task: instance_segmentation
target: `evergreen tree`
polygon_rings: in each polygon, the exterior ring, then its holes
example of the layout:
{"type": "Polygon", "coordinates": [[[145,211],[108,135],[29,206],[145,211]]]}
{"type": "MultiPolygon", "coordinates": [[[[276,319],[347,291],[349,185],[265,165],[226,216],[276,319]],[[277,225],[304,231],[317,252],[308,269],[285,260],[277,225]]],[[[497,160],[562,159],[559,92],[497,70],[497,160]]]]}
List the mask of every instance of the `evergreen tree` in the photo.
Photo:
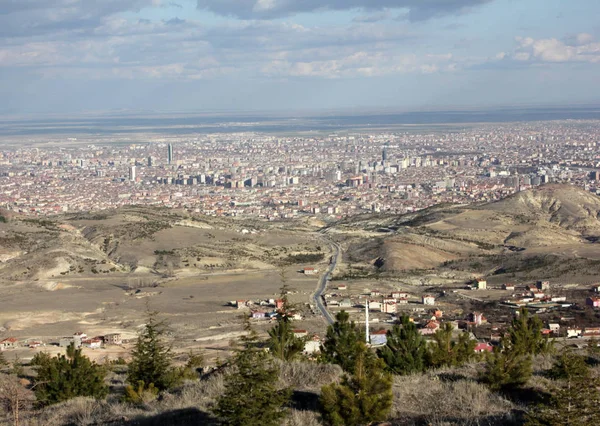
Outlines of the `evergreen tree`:
{"type": "Polygon", "coordinates": [[[108,388],[104,382],[106,371],[103,367],[98,365],[82,354],[82,349],[76,349],[72,343],[67,349],[66,355],[60,355],[56,357],[51,357],[47,355],[34,358],[32,365],[36,366],[37,374],[35,381],[35,393],[38,400],[46,404],[53,404],[80,396],[87,396],[100,399],[105,397],[108,392],[108,388]]]}
{"type": "Polygon", "coordinates": [[[151,385],[160,391],[167,389],[176,384],[179,378],[175,371],[171,365],[171,348],[168,344],[164,342],[164,337],[167,330],[167,323],[163,320],[158,320],[157,316],[158,312],[149,312],[147,322],[143,330],[138,337],[136,344],[132,352],[132,360],[129,366],[127,380],[131,385],[138,386],[139,382],[143,382],[147,388],[151,385]]]}
{"type": "Polygon", "coordinates": [[[461,365],[469,361],[475,355],[474,351],[476,344],[475,340],[470,339],[468,333],[461,333],[457,342],[453,341],[452,337],[453,331],[453,327],[451,323],[446,323],[433,335],[433,341],[428,354],[428,363],[433,367],[452,366],[461,365]]]}
{"type": "Polygon", "coordinates": [[[516,351],[523,355],[535,355],[547,353],[552,350],[552,345],[548,338],[542,335],[543,322],[538,317],[534,316],[530,316],[527,308],[521,308],[518,315],[513,318],[509,332],[509,338],[512,350],[516,351]]]}
{"type": "Polygon", "coordinates": [[[387,331],[387,342],[385,346],[378,351],[378,356],[384,360],[388,370],[395,374],[404,375],[421,372],[425,370],[426,343],[423,337],[419,332],[415,324],[409,320],[409,316],[403,316],[399,324],[394,325],[392,329],[387,331]]]}
{"type": "Polygon", "coordinates": [[[323,387],[320,400],[323,417],[327,423],[336,426],[355,426],[367,424],[373,422],[386,420],[392,405],[393,396],[392,389],[392,376],[384,370],[384,363],[382,359],[370,356],[366,352],[360,354],[357,359],[354,373],[350,375],[346,374],[340,384],[334,383],[323,387]]]}
{"type": "Polygon", "coordinates": [[[257,425],[268,426],[274,426],[279,425],[286,414],[284,407],[289,401],[291,394],[290,390],[286,389],[281,390],[276,387],[279,375],[279,369],[265,351],[257,347],[258,340],[256,332],[250,327],[249,321],[246,320],[245,327],[248,334],[240,338],[241,348],[237,352],[232,363],[234,371],[225,377],[225,391],[217,400],[214,412],[224,425],[235,426],[257,425]]]}
{"type": "Polygon", "coordinates": [[[532,357],[528,354],[522,354],[512,349],[509,342],[505,341],[501,346],[503,348],[495,348],[493,353],[487,356],[485,371],[480,378],[493,390],[506,390],[516,388],[523,385],[528,381],[532,374],[532,357]]]}
{"type": "Polygon", "coordinates": [[[552,391],[552,395],[548,403],[539,407],[528,414],[526,425],[531,426],[580,426],[600,424],[600,393],[598,389],[600,385],[599,379],[592,376],[584,357],[576,354],[567,348],[560,355],[551,371],[551,375],[557,382],[552,391]]]}
{"type": "Polygon", "coordinates": [[[321,356],[324,361],[340,365],[345,372],[353,373],[356,361],[361,354],[367,351],[365,340],[365,334],[363,330],[358,328],[354,322],[349,320],[349,314],[343,310],[336,315],[336,322],[332,325],[328,326],[326,337],[321,349],[321,356]]]}
{"type": "Polygon", "coordinates": [[[283,270],[281,273],[283,284],[281,291],[281,298],[283,305],[277,314],[277,322],[273,328],[269,332],[268,346],[271,353],[276,358],[286,361],[292,360],[303,352],[305,344],[305,339],[298,338],[294,334],[292,324],[292,317],[293,313],[287,297],[288,288],[285,282],[285,275],[283,270]]]}

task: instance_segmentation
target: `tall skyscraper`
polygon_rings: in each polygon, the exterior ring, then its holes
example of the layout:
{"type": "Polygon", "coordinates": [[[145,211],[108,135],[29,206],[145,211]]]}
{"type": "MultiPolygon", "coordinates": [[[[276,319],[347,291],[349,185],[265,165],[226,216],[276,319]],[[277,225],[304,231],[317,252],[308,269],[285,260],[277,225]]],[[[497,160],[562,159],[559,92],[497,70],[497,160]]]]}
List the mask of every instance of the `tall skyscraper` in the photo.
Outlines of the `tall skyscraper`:
{"type": "Polygon", "coordinates": [[[133,182],[136,180],[136,167],[135,165],[131,165],[129,169],[129,180],[133,182]]]}
{"type": "Polygon", "coordinates": [[[171,143],[169,143],[168,146],[168,164],[171,165],[174,159],[173,154],[173,147],[171,143]]]}
{"type": "Polygon", "coordinates": [[[152,167],[153,165],[153,160],[152,156],[149,156],[147,159],[147,163],[148,167],[152,167]]]}
{"type": "Polygon", "coordinates": [[[382,162],[385,166],[385,162],[387,161],[388,154],[387,156],[387,148],[384,147],[382,153],[382,162]]]}

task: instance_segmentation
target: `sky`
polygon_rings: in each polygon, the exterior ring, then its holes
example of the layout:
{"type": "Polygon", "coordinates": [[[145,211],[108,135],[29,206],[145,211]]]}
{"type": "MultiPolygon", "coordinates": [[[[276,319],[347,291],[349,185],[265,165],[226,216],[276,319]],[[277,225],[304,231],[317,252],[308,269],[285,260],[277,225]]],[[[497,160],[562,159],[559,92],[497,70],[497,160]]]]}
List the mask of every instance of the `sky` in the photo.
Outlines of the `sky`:
{"type": "Polygon", "coordinates": [[[523,105],[554,105],[600,104],[600,0],[591,0],[0,0],[0,114],[80,113],[120,110],[166,112],[345,110],[425,110],[523,105]]]}

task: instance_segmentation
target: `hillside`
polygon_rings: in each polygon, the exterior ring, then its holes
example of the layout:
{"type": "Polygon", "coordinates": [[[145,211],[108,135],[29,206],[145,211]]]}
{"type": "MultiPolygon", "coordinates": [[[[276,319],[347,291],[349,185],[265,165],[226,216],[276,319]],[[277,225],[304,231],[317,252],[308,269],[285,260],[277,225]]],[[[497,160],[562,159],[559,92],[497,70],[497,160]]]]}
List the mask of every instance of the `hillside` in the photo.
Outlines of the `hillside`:
{"type": "Polygon", "coordinates": [[[346,242],[348,261],[372,265],[378,259],[383,260],[383,271],[422,269],[434,268],[446,263],[475,257],[510,256],[526,259],[531,256],[557,255],[571,258],[576,257],[595,260],[600,259],[600,251],[594,243],[600,234],[600,197],[575,187],[566,185],[549,185],[519,193],[497,202],[472,206],[444,205],[401,216],[385,215],[366,215],[344,220],[330,226],[327,231],[346,242]]]}

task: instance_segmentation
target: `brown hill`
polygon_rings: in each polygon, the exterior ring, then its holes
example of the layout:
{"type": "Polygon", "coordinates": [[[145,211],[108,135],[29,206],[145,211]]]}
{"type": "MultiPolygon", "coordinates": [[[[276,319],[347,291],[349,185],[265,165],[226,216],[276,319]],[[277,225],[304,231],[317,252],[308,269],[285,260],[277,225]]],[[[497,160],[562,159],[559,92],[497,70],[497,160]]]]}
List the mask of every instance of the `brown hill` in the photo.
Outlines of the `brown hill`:
{"type": "Polygon", "coordinates": [[[480,256],[494,256],[518,253],[524,258],[531,255],[551,254],[555,255],[596,259],[600,257],[600,249],[593,243],[600,234],[600,197],[571,185],[549,185],[518,193],[497,202],[474,206],[442,205],[402,216],[384,215],[368,215],[347,219],[330,227],[329,232],[346,235],[349,255],[355,263],[359,261],[371,264],[378,258],[384,259],[384,269],[391,270],[423,269],[434,268],[445,262],[480,256]],[[364,238],[376,239],[377,250],[364,251],[364,238]]]}

